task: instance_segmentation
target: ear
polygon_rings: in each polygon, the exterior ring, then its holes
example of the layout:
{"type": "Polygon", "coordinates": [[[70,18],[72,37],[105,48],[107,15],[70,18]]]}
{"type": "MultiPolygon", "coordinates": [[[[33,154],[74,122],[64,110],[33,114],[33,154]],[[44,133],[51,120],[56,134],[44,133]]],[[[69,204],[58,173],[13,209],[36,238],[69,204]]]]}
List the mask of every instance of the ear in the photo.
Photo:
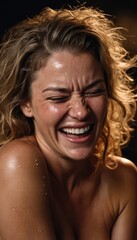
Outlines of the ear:
{"type": "Polygon", "coordinates": [[[33,117],[33,114],[30,102],[26,101],[24,103],[23,101],[20,105],[20,107],[23,113],[26,117],[33,117]]]}

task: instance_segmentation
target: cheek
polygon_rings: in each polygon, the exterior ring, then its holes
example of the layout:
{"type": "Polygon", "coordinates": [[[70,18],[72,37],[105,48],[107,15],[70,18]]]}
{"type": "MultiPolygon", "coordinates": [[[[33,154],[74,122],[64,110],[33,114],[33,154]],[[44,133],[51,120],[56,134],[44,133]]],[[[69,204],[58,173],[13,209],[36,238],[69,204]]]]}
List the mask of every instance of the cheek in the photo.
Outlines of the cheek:
{"type": "Polygon", "coordinates": [[[56,104],[46,104],[43,109],[43,111],[41,111],[42,118],[45,118],[46,122],[49,122],[49,125],[51,125],[55,123],[55,124],[59,122],[62,119],[66,112],[66,108],[62,105],[58,104],[60,105],[56,104]]]}
{"type": "Polygon", "coordinates": [[[60,113],[59,107],[58,107],[54,105],[47,105],[46,109],[48,110],[46,111],[52,114],[57,115],[60,113]]]}
{"type": "Polygon", "coordinates": [[[92,110],[94,113],[97,119],[100,121],[100,119],[101,117],[101,120],[105,120],[107,114],[108,104],[108,98],[105,96],[99,96],[101,97],[97,97],[91,100],[91,106],[92,110]]]}

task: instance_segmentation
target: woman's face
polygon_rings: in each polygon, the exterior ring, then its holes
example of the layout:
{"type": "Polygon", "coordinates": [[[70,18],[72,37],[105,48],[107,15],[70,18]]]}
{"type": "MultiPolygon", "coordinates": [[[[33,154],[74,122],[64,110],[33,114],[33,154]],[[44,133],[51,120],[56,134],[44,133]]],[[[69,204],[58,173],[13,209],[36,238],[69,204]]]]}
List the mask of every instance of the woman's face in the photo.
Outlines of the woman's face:
{"type": "Polygon", "coordinates": [[[102,69],[100,64],[94,57],[94,56],[88,53],[73,54],[65,50],[56,52],[49,58],[47,64],[37,72],[36,71],[35,80],[31,85],[32,96],[31,101],[26,103],[22,108],[25,115],[34,119],[35,133],[38,143],[46,154],[53,154],[53,156],[76,160],[82,160],[88,158],[92,152],[98,137],[104,125],[107,112],[108,98],[102,69]]]}

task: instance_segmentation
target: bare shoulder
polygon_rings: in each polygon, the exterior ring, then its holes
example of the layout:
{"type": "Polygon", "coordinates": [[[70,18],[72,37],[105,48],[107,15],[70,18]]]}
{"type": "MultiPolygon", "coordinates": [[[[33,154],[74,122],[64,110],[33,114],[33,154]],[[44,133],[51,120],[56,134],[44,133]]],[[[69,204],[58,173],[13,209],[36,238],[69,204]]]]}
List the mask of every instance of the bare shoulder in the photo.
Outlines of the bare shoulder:
{"type": "Polygon", "coordinates": [[[119,240],[126,239],[136,239],[136,234],[137,212],[137,168],[135,164],[131,161],[127,159],[120,157],[115,156],[111,156],[108,160],[108,165],[106,166],[102,166],[102,168],[101,175],[103,179],[102,182],[102,190],[101,192],[104,197],[104,192],[106,192],[105,199],[106,202],[108,203],[106,209],[110,208],[115,220],[113,225],[112,232],[112,238],[115,239],[119,240]]]}
{"type": "Polygon", "coordinates": [[[116,158],[118,163],[117,166],[116,171],[116,175],[117,177],[121,177],[121,181],[123,185],[123,189],[127,194],[127,196],[131,194],[131,196],[136,195],[137,198],[137,166],[130,160],[125,158],[119,157],[116,158]]]}
{"type": "Polygon", "coordinates": [[[111,156],[109,160],[107,165],[102,167],[101,174],[103,181],[108,188],[111,188],[111,192],[118,196],[121,196],[121,199],[125,199],[125,201],[133,196],[134,200],[135,198],[135,194],[137,197],[137,167],[131,160],[121,157],[115,156],[111,156]]]}
{"type": "MultiPolygon", "coordinates": [[[[137,177],[137,166],[130,160],[126,158],[117,156],[111,156],[110,158],[110,162],[112,162],[114,167],[114,170],[115,174],[121,175],[121,177],[128,179],[133,177],[134,180],[134,177],[136,181],[137,177]]],[[[109,168],[113,170],[113,166],[112,168],[109,168]]]]}
{"type": "Polygon", "coordinates": [[[114,174],[118,174],[121,173],[123,177],[127,174],[127,173],[132,175],[136,177],[137,175],[137,166],[130,160],[126,158],[117,156],[109,156],[109,157],[106,161],[104,170],[105,174],[107,172],[112,174],[113,171],[114,174]]]}
{"type": "Polygon", "coordinates": [[[43,163],[45,166],[45,161],[43,156],[39,148],[38,147],[36,142],[34,138],[28,137],[27,138],[23,138],[14,140],[8,143],[0,148],[0,172],[3,172],[4,174],[4,169],[11,173],[11,172],[15,172],[18,169],[22,170],[26,168],[28,169],[30,168],[31,169],[37,166],[42,167],[43,167],[43,163]]]}
{"type": "Polygon", "coordinates": [[[43,182],[43,178],[45,178],[48,182],[48,172],[45,159],[36,142],[35,139],[29,137],[27,138],[23,138],[12,141],[0,148],[0,189],[5,188],[5,190],[7,186],[12,184],[12,187],[16,188],[17,187],[17,183],[16,182],[18,178],[18,184],[22,185],[23,183],[25,189],[27,185],[30,181],[31,185],[31,186],[36,185],[41,182],[43,182]]]}
{"type": "Polygon", "coordinates": [[[48,173],[45,160],[43,156],[34,139],[29,137],[12,141],[4,146],[0,148],[0,191],[1,195],[0,202],[0,239],[9,239],[27,239],[29,235],[31,239],[55,239],[54,234],[51,218],[50,210],[49,205],[49,186],[48,173]]]}
{"type": "Polygon", "coordinates": [[[25,154],[33,154],[33,153],[35,154],[39,152],[40,154],[40,151],[38,147],[37,143],[34,137],[32,136],[33,137],[29,136],[31,137],[26,137],[13,140],[4,145],[0,148],[0,156],[4,154],[5,155],[17,155],[23,152],[25,154]],[[27,149],[26,150],[26,151],[23,150],[27,149]]]}

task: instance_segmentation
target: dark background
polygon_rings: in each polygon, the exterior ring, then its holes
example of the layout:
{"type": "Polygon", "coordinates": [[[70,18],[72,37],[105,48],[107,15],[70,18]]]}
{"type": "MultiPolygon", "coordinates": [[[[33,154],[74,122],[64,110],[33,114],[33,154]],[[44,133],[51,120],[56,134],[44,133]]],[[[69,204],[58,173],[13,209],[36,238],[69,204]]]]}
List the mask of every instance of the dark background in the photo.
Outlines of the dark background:
{"type": "MultiPolygon", "coordinates": [[[[60,0],[21,0],[16,1],[14,0],[1,0],[0,7],[0,37],[2,37],[5,32],[11,27],[20,21],[26,18],[31,17],[37,14],[46,6],[57,9],[61,7],[69,5],[72,6],[77,6],[79,1],[82,5],[84,2],[86,6],[93,6],[102,9],[106,13],[112,15],[114,21],[117,26],[121,26],[127,29],[127,31],[124,31],[125,37],[128,39],[124,43],[126,48],[129,52],[131,56],[137,53],[137,7],[136,0],[131,0],[127,2],[120,0],[105,0],[101,1],[93,0],[82,1],[70,0],[66,1],[60,0]]],[[[127,147],[123,151],[123,155],[132,160],[137,166],[137,126],[133,134],[130,142],[127,147]]],[[[137,73],[136,71],[134,76],[135,80],[135,87],[137,84],[137,73]]]]}

